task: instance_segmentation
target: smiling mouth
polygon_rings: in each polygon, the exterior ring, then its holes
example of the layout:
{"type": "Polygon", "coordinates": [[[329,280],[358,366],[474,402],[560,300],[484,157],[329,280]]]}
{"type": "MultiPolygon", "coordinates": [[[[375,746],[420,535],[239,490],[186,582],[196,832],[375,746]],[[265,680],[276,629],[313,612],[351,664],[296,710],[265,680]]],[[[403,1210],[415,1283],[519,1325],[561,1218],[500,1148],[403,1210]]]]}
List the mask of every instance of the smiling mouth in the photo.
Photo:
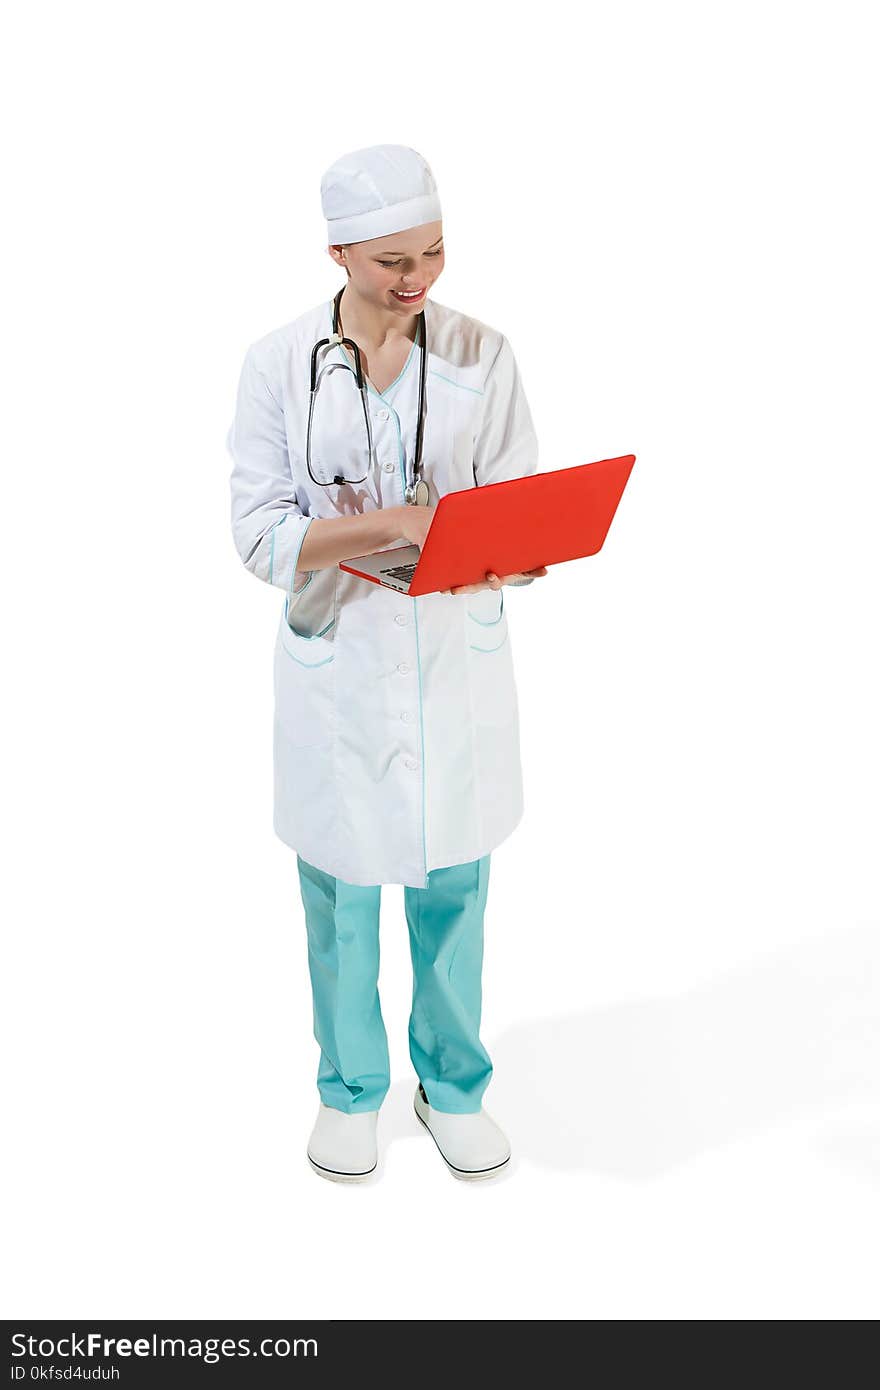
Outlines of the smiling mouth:
{"type": "Polygon", "coordinates": [[[422,298],[426,292],[426,286],[416,292],[402,292],[392,289],[391,293],[401,302],[415,302],[422,298]]]}

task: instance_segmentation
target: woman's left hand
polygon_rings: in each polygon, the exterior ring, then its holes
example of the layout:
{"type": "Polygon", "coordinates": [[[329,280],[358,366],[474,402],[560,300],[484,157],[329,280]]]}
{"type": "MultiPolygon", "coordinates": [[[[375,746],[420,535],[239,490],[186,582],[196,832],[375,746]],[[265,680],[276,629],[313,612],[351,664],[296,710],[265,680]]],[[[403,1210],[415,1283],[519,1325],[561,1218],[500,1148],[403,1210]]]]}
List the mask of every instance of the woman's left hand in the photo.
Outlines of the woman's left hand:
{"type": "Polygon", "coordinates": [[[499,589],[506,583],[521,581],[526,578],[544,577],[548,573],[546,565],[533,570],[501,577],[491,572],[487,572],[486,581],[478,583],[450,588],[439,592],[457,595],[475,593],[487,589],[499,589]]]}

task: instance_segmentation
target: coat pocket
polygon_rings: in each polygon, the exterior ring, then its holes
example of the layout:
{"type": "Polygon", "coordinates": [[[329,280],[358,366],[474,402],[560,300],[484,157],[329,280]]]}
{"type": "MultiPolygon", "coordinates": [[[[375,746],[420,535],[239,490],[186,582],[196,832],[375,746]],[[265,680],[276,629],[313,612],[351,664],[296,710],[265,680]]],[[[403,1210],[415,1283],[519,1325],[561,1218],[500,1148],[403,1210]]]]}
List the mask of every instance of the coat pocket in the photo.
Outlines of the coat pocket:
{"type": "Polygon", "coordinates": [[[322,576],[325,571],[313,573],[300,591],[289,598],[281,618],[276,642],[274,675],[276,724],[288,745],[299,748],[326,746],[331,744],[334,724],[334,641],[335,627],[334,598],[314,596],[316,601],[300,610],[297,599],[307,591],[310,582],[322,576]]]}
{"type": "Polygon", "coordinates": [[[507,622],[504,610],[504,587],[498,590],[481,590],[474,594],[467,596],[468,634],[469,645],[476,650],[493,650],[500,646],[507,637],[507,622]]]}
{"type": "Polygon", "coordinates": [[[504,588],[497,590],[483,590],[468,596],[467,625],[468,664],[473,715],[477,725],[492,726],[507,725],[517,720],[518,711],[507,619],[504,610],[504,588]]]}
{"type": "Polygon", "coordinates": [[[276,721],[288,744],[294,747],[315,747],[331,744],[334,715],[334,651],[324,638],[305,639],[281,630],[276,643],[274,675],[276,721]]]}

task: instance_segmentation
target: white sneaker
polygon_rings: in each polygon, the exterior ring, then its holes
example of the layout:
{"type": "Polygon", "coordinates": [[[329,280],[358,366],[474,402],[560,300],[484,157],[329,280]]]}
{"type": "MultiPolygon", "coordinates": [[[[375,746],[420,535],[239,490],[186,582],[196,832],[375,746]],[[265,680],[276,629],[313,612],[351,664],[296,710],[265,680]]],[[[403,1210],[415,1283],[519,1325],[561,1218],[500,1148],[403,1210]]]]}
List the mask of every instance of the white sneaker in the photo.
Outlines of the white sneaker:
{"type": "Polygon", "coordinates": [[[416,1115],[433,1137],[437,1147],[453,1175],[458,1179],[471,1180],[492,1178],[505,1169],[511,1155],[509,1142],[501,1129],[484,1110],[470,1114],[451,1114],[432,1109],[420,1083],[413,1100],[416,1115]]]}
{"type": "Polygon", "coordinates": [[[378,1159],[376,1138],[378,1111],[348,1114],[320,1103],[317,1119],[308,1144],[307,1154],[310,1164],[317,1174],[331,1181],[344,1182],[363,1182],[376,1168],[378,1159]]]}

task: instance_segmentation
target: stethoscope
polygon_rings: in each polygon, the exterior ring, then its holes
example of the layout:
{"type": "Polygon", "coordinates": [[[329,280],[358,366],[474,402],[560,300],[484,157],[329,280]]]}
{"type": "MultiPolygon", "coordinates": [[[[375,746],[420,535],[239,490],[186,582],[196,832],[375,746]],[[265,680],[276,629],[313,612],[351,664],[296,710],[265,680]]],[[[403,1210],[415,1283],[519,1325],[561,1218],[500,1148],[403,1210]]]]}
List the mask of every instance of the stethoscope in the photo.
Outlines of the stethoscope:
{"type": "MultiPolygon", "coordinates": [[[[344,286],[334,298],[332,335],[315,343],[311,353],[309,410],[306,443],[306,460],[310,478],[321,486],[341,485],[364,482],[368,475],[354,481],[340,474],[333,477],[332,484],[322,482],[314,476],[311,467],[311,443],[312,423],[317,387],[327,365],[317,372],[317,355],[321,348],[342,345],[350,347],[355,360],[355,376],[363,407],[368,447],[368,461],[372,462],[373,448],[367,385],[362,368],[360,350],[353,340],[339,334],[339,308],[344,286]]],[[[427,357],[424,307],[418,316],[418,339],[421,352],[418,405],[418,419],[415,452],[410,482],[405,486],[405,500],[408,505],[429,506],[429,487],[421,476],[422,449],[424,426],[426,366],[427,357]]],[[[341,365],[334,361],[333,366],[341,365]]]]}

